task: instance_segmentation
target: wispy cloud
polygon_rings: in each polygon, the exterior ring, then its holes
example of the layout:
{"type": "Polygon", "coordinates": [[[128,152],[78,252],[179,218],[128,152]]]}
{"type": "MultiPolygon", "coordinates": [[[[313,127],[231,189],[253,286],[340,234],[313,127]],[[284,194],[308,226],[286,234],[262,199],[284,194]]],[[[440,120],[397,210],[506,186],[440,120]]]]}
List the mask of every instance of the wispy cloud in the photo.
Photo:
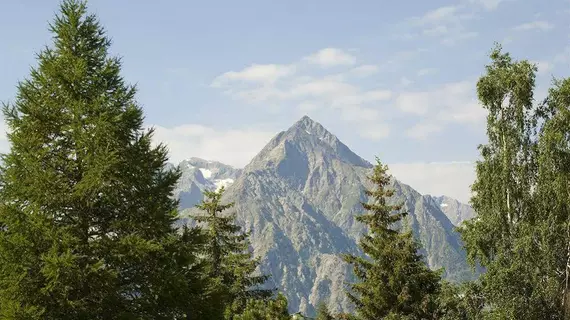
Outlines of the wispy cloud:
{"type": "Polygon", "coordinates": [[[465,26],[465,22],[474,18],[475,16],[469,6],[461,5],[449,5],[430,10],[425,13],[421,16],[415,17],[410,19],[410,28],[419,29],[419,33],[428,37],[439,38],[439,42],[444,45],[453,45],[463,40],[475,37],[479,34],[474,31],[468,30],[465,26]]]}
{"type": "Polygon", "coordinates": [[[155,132],[153,141],[156,143],[165,143],[169,150],[170,162],[177,163],[191,156],[194,156],[207,159],[218,160],[237,167],[243,167],[256,155],[275,134],[274,130],[266,130],[262,128],[234,129],[215,128],[198,124],[187,124],[173,127],[154,126],[155,132]]]}
{"type": "Polygon", "coordinates": [[[474,162],[417,162],[415,163],[398,163],[388,164],[390,173],[397,179],[412,186],[417,190],[423,194],[430,194],[435,196],[446,195],[466,203],[470,200],[471,194],[470,185],[475,181],[476,175],[474,162]]]}
{"type": "Polygon", "coordinates": [[[220,87],[229,82],[234,81],[254,82],[267,83],[272,83],[281,78],[291,75],[295,73],[295,66],[288,65],[268,64],[254,64],[248,67],[247,67],[240,71],[229,71],[217,77],[212,84],[213,87],[220,87]]]}
{"type": "Polygon", "coordinates": [[[431,135],[435,133],[439,132],[443,130],[443,126],[430,123],[419,123],[407,130],[407,135],[412,138],[418,140],[425,140],[431,135]]]}
{"type": "MultiPolygon", "coordinates": [[[[471,81],[461,81],[444,84],[431,90],[423,91],[415,91],[401,92],[396,99],[396,106],[403,112],[418,116],[422,116],[424,120],[428,120],[439,124],[453,123],[476,124],[485,119],[486,112],[478,103],[475,96],[475,84],[471,81]]],[[[411,137],[417,137],[421,134],[427,135],[431,133],[438,132],[431,126],[420,125],[412,131],[411,137]]]]}
{"type": "Polygon", "coordinates": [[[352,74],[363,77],[368,76],[375,74],[379,71],[379,67],[375,65],[361,65],[350,70],[349,72],[352,74]]]}
{"type": "MultiPolygon", "coordinates": [[[[469,0],[470,3],[480,6],[487,10],[494,10],[502,3],[507,1],[505,0],[469,0]]],[[[510,0],[512,1],[514,0],[510,0]]]]}
{"type": "Polygon", "coordinates": [[[341,66],[352,65],[356,63],[356,58],[348,53],[336,48],[324,48],[315,53],[304,58],[304,60],[312,64],[315,64],[325,68],[336,66],[341,66]]]}
{"type": "Polygon", "coordinates": [[[534,21],[526,23],[521,24],[514,27],[513,26],[513,30],[520,31],[527,31],[532,30],[547,31],[554,28],[554,25],[549,22],[541,20],[536,20],[538,21],[534,21]]]}
{"type": "MultiPolygon", "coordinates": [[[[282,69],[273,64],[271,68],[258,68],[257,72],[253,72],[251,67],[231,73],[226,73],[215,79],[224,79],[220,87],[226,95],[249,104],[263,106],[272,105],[281,106],[282,110],[296,108],[296,112],[337,112],[343,121],[360,124],[355,129],[363,137],[370,139],[379,139],[387,136],[390,131],[386,124],[382,130],[373,128],[379,123],[388,123],[395,117],[410,114],[421,118],[409,131],[409,136],[416,139],[423,138],[437,132],[450,123],[476,123],[484,118],[484,113],[475,100],[474,93],[475,83],[466,81],[443,84],[428,90],[419,91],[408,89],[415,81],[405,76],[400,77],[400,81],[390,86],[370,86],[374,81],[373,77],[364,83],[354,74],[373,76],[378,70],[378,66],[365,64],[355,67],[347,64],[325,75],[310,68],[294,67],[305,63],[307,58],[300,58],[297,62],[293,62],[282,69]]],[[[417,76],[424,76],[436,72],[432,67],[417,71],[417,76]]],[[[318,56],[322,50],[311,56],[318,56]]]]}
{"type": "Polygon", "coordinates": [[[418,69],[417,76],[421,77],[436,73],[438,70],[434,68],[424,68],[419,70],[418,69]]]}

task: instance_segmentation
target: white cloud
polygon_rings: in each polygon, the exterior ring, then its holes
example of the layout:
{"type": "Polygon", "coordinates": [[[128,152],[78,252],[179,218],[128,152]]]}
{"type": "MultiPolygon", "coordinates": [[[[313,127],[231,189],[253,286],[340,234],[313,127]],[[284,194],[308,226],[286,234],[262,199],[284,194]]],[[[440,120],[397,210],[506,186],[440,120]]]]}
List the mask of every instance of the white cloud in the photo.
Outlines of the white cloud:
{"type": "Polygon", "coordinates": [[[390,128],[387,124],[381,123],[376,123],[374,126],[370,125],[363,127],[359,129],[359,135],[364,138],[366,138],[370,140],[380,140],[385,138],[389,136],[390,132],[390,128]]]}
{"type": "Polygon", "coordinates": [[[396,106],[403,112],[412,114],[417,115],[425,115],[428,111],[430,102],[427,100],[430,96],[430,92],[405,92],[398,95],[396,99],[396,106]]]}
{"type": "Polygon", "coordinates": [[[350,73],[359,76],[363,77],[375,74],[379,71],[379,67],[375,65],[361,65],[350,70],[350,73]]]}
{"type": "Polygon", "coordinates": [[[422,25],[429,24],[441,23],[443,21],[447,21],[455,18],[458,11],[458,6],[446,6],[440,7],[426,12],[423,16],[419,18],[415,18],[418,24],[422,25]]]}
{"type": "Polygon", "coordinates": [[[293,87],[290,92],[292,97],[313,96],[322,96],[330,97],[354,94],[359,89],[352,85],[333,79],[324,79],[320,79],[300,84],[293,87]]]}
{"type": "Polygon", "coordinates": [[[392,92],[388,90],[378,89],[363,92],[359,92],[356,94],[348,95],[344,95],[337,98],[332,101],[332,105],[341,107],[344,106],[360,105],[372,102],[385,101],[390,100],[392,96],[392,92]]]}
{"type": "Polygon", "coordinates": [[[545,21],[537,20],[538,21],[534,21],[522,24],[514,27],[513,30],[522,31],[535,30],[546,31],[551,29],[555,26],[549,22],[545,21]]]}
{"type": "Polygon", "coordinates": [[[438,132],[441,132],[443,128],[441,125],[439,125],[428,123],[421,123],[415,125],[407,131],[407,135],[412,138],[418,140],[424,140],[428,138],[428,136],[438,132]]]}
{"type": "Polygon", "coordinates": [[[422,30],[424,34],[430,36],[438,36],[447,34],[449,31],[448,27],[444,25],[441,25],[426,29],[422,30]]]}
{"type": "Polygon", "coordinates": [[[475,4],[481,6],[487,10],[495,10],[501,3],[505,1],[506,0],[469,0],[470,3],[475,4]]]}
{"type": "Polygon", "coordinates": [[[446,195],[456,199],[467,204],[471,196],[471,191],[470,186],[476,179],[475,164],[471,162],[437,162],[435,163],[400,163],[388,164],[390,172],[397,179],[404,183],[408,184],[422,194],[430,194],[435,196],[446,195]]]}
{"type": "Polygon", "coordinates": [[[402,77],[400,80],[400,84],[405,87],[409,86],[409,85],[413,84],[413,81],[409,79],[406,77],[402,77]]]}
{"type": "Polygon", "coordinates": [[[479,106],[475,97],[475,83],[471,81],[461,81],[444,84],[431,90],[425,91],[415,91],[401,92],[396,99],[396,106],[404,112],[416,115],[424,115],[429,114],[437,119],[445,122],[468,123],[476,123],[485,117],[484,110],[479,106]]]}
{"type": "Polygon", "coordinates": [[[240,71],[230,71],[223,74],[214,79],[212,83],[212,87],[220,87],[233,81],[255,82],[266,83],[272,83],[283,77],[289,76],[295,73],[295,67],[290,65],[266,64],[254,64],[240,71]]]}
{"type": "Polygon", "coordinates": [[[536,64],[538,69],[537,74],[541,75],[544,74],[548,73],[548,72],[553,70],[553,64],[547,61],[535,61],[535,65],[536,64]]]}
{"type": "Polygon", "coordinates": [[[463,22],[471,19],[475,16],[470,8],[464,5],[455,5],[451,6],[445,6],[428,11],[423,16],[417,17],[411,19],[411,27],[420,27],[420,33],[426,36],[438,38],[441,44],[449,46],[453,45],[460,41],[472,38],[478,36],[477,32],[466,30],[463,22]]]}
{"type": "Polygon", "coordinates": [[[335,48],[324,48],[313,54],[304,58],[304,60],[312,64],[321,65],[319,66],[327,68],[327,67],[352,65],[356,63],[356,58],[353,56],[339,49],[335,48]]]}
{"type": "Polygon", "coordinates": [[[155,126],[154,143],[164,142],[168,147],[171,162],[176,163],[193,156],[220,161],[238,167],[243,167],[264,147],[275,134],[275,132],[270,130],[242,129],[218,129],[198,124],[187,124],[169,128],[160,126],[155,126]]]}
{"type": "Polygon", "coordinates": [[[417,72],[417,76],[424,76],[436,73],[437,71],[437,69],[433,68],[423,68],[425,69],[421,69],[417,72]]]}

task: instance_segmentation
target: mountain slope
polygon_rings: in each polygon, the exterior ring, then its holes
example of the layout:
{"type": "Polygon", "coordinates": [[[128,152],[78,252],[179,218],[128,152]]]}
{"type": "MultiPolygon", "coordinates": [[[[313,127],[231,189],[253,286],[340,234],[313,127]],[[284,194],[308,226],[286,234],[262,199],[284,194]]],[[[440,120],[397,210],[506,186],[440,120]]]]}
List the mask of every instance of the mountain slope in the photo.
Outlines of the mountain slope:
{"type": "Polygon", "coordinates": [[[439,205],[441,209],[446,215],[453,224],[457,226],[461,225],[465,220],[471,219],[475,216],[475,212],[472,207],[466,204],[462,203],[455,199],[445,196],[433,197],[432,195],[433,200],[439,205]]]}
{"type": "MultiPolygon", "coordinates": [[[[357,223],[354,216],[362,212],[360,201],[366,201],[364,190],[370,187],[367,176],[371,171],[372,165],[354,153],[321,125],[304,116],[289,129],[276,135],[250,163],[246,166],[226,192],[225,201],[235,201],[238,220],[246,229],[251,231],[251,240],[255,255],[261,257],[261,270],[272,275],[273,284],[286,294],[292,311],[299,311],[312,315],[319,301],[326,301],[333,311],[350,310],[351,306],[344,293],[344,282],[351,281],[351,269],[338,256],[342,253],[360,253],[356,241],[365,230],[362,224],[357,223]]],[[[424,246],[427,261],[432,268],[446,267],[446,278],[457,280],[471,276],[468,269],[458,236],[453,229],[453,225],[441,210],[439,205],[430,196],[423,196],[408,186],[394,180],[392,184],[396,191],[398,201],[404,201],[406,209],[410,212],[408,224],[424,246]]]]}

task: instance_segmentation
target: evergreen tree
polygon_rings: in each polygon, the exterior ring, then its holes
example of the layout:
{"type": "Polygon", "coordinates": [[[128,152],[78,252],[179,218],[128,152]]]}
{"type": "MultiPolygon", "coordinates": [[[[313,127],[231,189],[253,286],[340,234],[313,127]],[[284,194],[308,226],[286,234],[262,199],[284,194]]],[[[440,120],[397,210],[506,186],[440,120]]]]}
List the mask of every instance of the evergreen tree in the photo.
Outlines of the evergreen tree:
{"type": "Polygon", "coordinates": [[[328,308],[325,303],[320,303],[318,306],[317,311],[316,320],[334,320],[334,318],[329,311],[328,308]]]}
{"type": "Polygon", "coordinates": [[[214,280],[213,290],[217,297],[218,305],[214,306],[215,310],[225,313],[225,317],[229,318],[243,310],[248,299],[265,299],[272,295],[274,291],[259,288],[269,277],[264,275],[254,275],[259,262],[252,254],[249,250],[248,233],[241,231],[241,227],[235,224],[235,214],[221,215],[225,211],[233,207],[235,203],[222,204],[221,199],[224,192],[224,186],[217,191],[204,191],[205,199],[196,207],[202,210],[205,214],[192,216],[196,221],[205,225],[206,239],[205,252],[210,277],[214,280]]]}
{"type": "Polygon", "coordinates": [[[352,292],[348,293],[349,298],[354,301],[358,317],[365,320],[390,318],[395,319],[434,319],[437,307],[436,300],[440,287],[439,283],[440,277],[439,273],[429,269],[418,252],[420,248],[411,231],[403,232],[395,226],[408,214],[401,210],[402,205],[388,205],[387,200],[393,196],[394,191],[387,188],[391,178],[387,173],[388,168],[377,159],[377,163],[372,174],[369,178],[376,188],[365,192],[373,200],[362,204],[369,213],[357,216],[357,220],[366,224],[370,232],[361,238],[360,245],[367,257],[362,257],[351,255],[344,255],[344,260],[353,265],[356,277],[361,281],[352,285],[352,292]]]}
{"type": "Polygon", "coordinates": [[[241,311],[241,313],[231,317],[235,320],[290,320],[291,318],[288,312],[288,308],[287,299],[281,293],[274,299],[249,299],[246,304],[245,309],[241,311]]]}
{"type": "Polygon", "coordinates": [[[0,179],[0,319],[173,319],[195,309],[191,299],[196,292],[193,249],[198,243],[193,230],[181,236],[173,227],[178,203],[170,197],[180,172],[163,170],[168,157],[164,145],[151,147],[152,130],[143,130],[143,113],[135,100],[136,88],[125,84],[120,74],[120,59],[107,56],[110,41],[94,15],[87,15],[85,2],[66,0],[50,28],[55,42],[38,54],[38,66],[32,69],[29,79],[19,83],[17,97],[13,103],[4,105],[4,115],[9,127],[10,152],[2,157],[0,179]]]}

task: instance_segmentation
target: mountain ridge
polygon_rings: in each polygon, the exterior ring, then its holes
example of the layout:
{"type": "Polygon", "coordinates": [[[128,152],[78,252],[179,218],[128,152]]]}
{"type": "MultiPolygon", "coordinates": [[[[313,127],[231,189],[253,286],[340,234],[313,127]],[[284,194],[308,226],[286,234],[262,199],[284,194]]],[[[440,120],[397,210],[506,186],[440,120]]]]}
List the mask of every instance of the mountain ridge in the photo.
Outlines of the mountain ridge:
{"type": "MultiPolygon", "coordinates": [[[[361,253],[357,243],[361,235],[366,231],[364,226],[355,220],[355,215],[362,213],[361,202],[368,201],[364,191],[371,186],[367,178],[373,165],[355,154],[335,136],[318,123],[305,116],[286,130],[279,133],[240,171],[227,170],[216,178],[227,177],[231,173],[235,179],[228,187],[222,200],[236,203],[235,210],[239,224],[251,233],[251,242],[255,255],[261,258],[260,271],[272,275],[271,284],[285,292],[292,312],[300,311],[311,316],[319,302],[326,301],[332,311],[347,311],[352,308],[344,293],[345,283],[352,280],[351,268],[340,259],[340,253],[361,253]]],[[[408,220],[410,227],[423,246],[427,263],[433,268],[446,267],[445,276],[453,281],[471,277],[460,241],[453,224],[441,209],[437,201],[430,196],[422,195],[409,186],[393,179],[391,186],[396,190],[397,198],[392,201],[403,201],[405,207],[410,213],[408,220]]],[[[177,190],[184,196],[185,190],[211,186],[200,181],[189,183],[192,177],[199,180],[198,169],[188,167],[187,179],[182,182],[177,190]]],[[[185,200],[185,208],[181,203],[184,215],[190,215],[196,210],[185,200]]],[[[224,164],[208,162],[212,171],[224,164]]],[[[190,163],[194,168],[205,163],[196,160],[190,163]]]]}

